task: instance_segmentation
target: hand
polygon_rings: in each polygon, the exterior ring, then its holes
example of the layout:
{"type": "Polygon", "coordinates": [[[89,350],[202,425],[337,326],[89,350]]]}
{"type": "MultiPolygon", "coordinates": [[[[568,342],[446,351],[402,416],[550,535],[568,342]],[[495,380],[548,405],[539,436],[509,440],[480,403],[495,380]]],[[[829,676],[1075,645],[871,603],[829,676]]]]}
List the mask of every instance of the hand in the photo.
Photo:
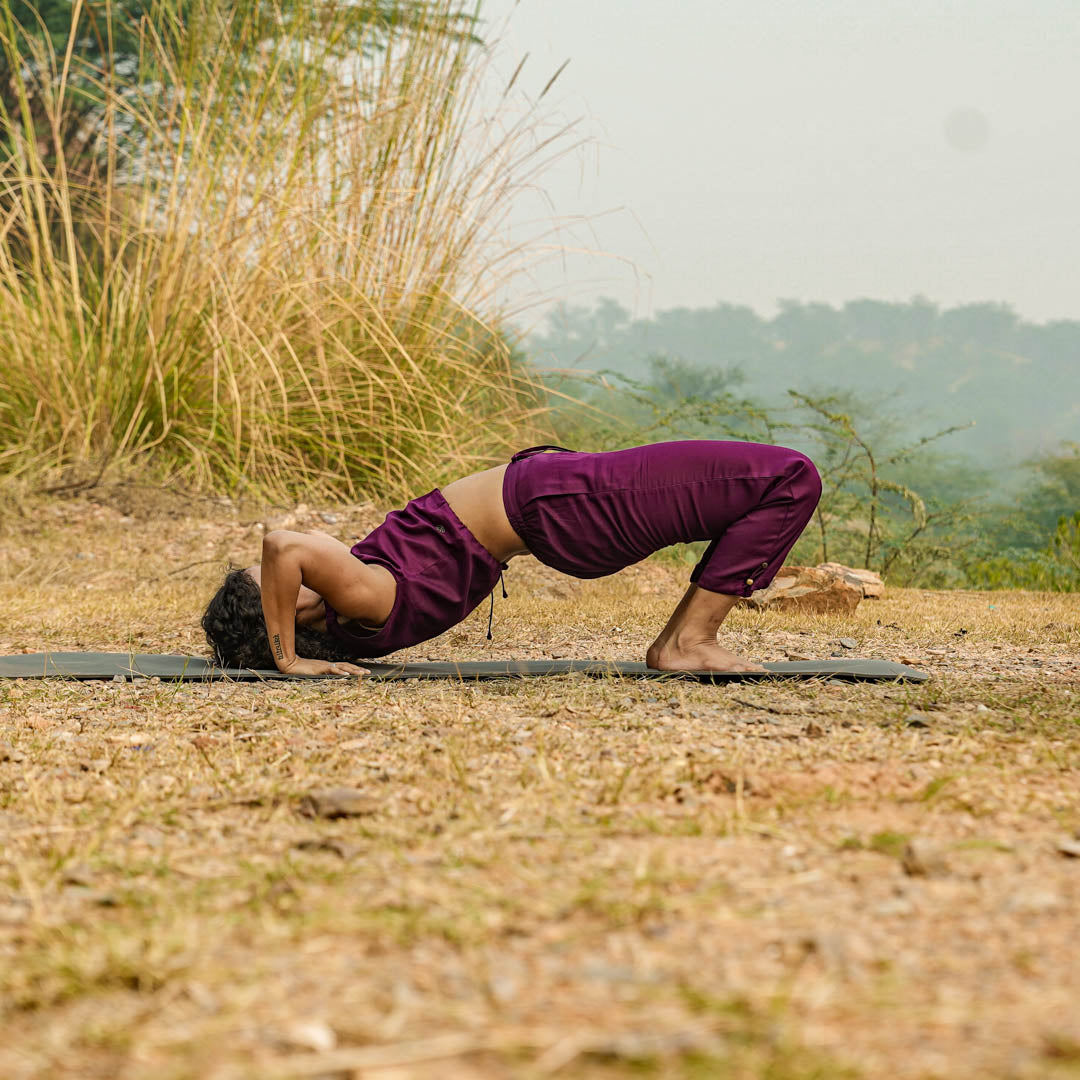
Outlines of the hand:
{"type": "Polygon", "coordinates": [[[295,657],[292,662],[280,668],[283,673],[294,675],[366,675],[371,674],[368,670],[346,661],[328,661],[295,657]]]}

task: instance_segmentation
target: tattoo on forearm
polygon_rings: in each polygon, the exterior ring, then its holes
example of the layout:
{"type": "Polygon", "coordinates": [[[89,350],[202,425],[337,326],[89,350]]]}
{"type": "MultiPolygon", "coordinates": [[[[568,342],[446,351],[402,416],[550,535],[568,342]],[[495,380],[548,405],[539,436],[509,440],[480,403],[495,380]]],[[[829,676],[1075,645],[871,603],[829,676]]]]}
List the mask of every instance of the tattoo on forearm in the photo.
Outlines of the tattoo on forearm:
{"type": "Polygon", "coordinates": [[[283,659],[284,654],[281,645],[279,635],[273,635],[273,645],[276,658],[279,660],[283,659]]]}

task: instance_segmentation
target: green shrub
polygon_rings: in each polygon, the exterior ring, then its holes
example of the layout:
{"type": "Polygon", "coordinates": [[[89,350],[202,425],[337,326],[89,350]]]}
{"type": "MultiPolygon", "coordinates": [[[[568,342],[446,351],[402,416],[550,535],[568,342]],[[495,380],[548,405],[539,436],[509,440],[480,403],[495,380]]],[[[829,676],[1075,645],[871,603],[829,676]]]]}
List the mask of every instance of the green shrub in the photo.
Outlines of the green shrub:
{"type": "Polygon", "coordinates": [[[1039,591],[1067,592],[1080,591],[1080,511],[1069,517],[1062,516],[1045,549],[1034,553],[1026,549],[1011,549],[1001,554],[976,561],[968,569],[968,577],[974,587],[988,589],[1018,588],[1039,591]]]}

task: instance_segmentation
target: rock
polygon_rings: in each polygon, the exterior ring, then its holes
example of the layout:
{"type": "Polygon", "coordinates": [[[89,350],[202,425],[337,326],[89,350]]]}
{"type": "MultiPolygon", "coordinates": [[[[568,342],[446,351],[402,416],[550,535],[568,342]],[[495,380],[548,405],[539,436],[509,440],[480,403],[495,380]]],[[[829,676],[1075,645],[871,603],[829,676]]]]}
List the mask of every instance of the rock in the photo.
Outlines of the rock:
{"type": "Polygon", "coordinates": [[[327,524],[336,524],[340,521],[338,515],[332,512],[320,512],[320,517],[323,522],[327,524]]]}
{"type": "Polygon", "coordinates": [[[873,914],[880,918],[902,917],[914,914],[914,906],[911,901],[903,897],[892,897],[877,904],[873,910],[873,914]]]}
{"type": "Polygon", "coordinates": [[[839,644],[843,649],[852,650],[857,648],[858,643],[856,639],[848,637],[844,637],[837,640],[839,644]]]}
{"type": "Polygon", "coordinates": [[[310,852],[326,852],[331,853],[345,860],[349,860],[359,853],[360,848],[346,843],[336,838],[305,838],[294,843],[293,847],[298,850],[310,852]]]}
{"type": "Polygon", "coordinates": [[[912,712],[905,717],[904,723],[906,727],[921,728],[929,728],[931,725],[930,718],[925,714],[916,712],[912,712]]]}
{"type": "Polygon", "coordinates": [[[884,593],[884,584],[882,578],[873,571],[863,568],[853,568],[834,562],[819,563],[817,569],[827,570],[839,574],[846,581],[861,588],[863,597],[876,599],[882,597],[884,593]]]}
{"type": "Polygon", "coordinates": [[[337,1046],[337,1038],[335,1032],[324,1022],[317,1020],[309,1020],[294,1023],[288,1026],[283,1033],[283,1041],[286,1045],[299,1049],[317,1052],[329,1052],[337,1046]]]}
{"type": "Polygon", "coordinates": [[[299,519],[297,513],[293,512],[288,512],[266,516],[261,523],[265,531],[269,532],[277,530],[293,530],[297,526],[299,519]]]}
{"type": "Polygon", "coordinates": [[[753,779],[747,775],[733,774],[719,770],[713,770],[705,780],[704,785],[706,789],[716,793],[748,795],[758,793],[753,779]]]}
{"type": "Polygon", "coordinates": [[[109,734],[105,736],[105,741],[111,744],[123,746],[138,747],[152,745],[151,737],[145,733],[133,732],[134,733],[109,734]]]}
{"type": "Polygon", "coordinates": [[[1001,910],[1011,913],[1024,914],[1044,914],[1056,911],[1064,906],[1062,898],[1058,893],[1044,889],[1034,888],[1029,890],[1018,891],[1007,897],[1001,906],[1001,910]]]}
{"type": "Polygon", "coordinates": [[[808,737],[822,737],[825,733],[825,729],[815,721],[811,720],[807,724],[803,730],[803,734],[808,737]]]}
{"type": "Polygon", "coordinates": [[[78,886],[85,888],[91,888],[95,882],[93,872],[86,864],[76,863],[65,868],[61,879],[64,884],[78,886]]]}
{"type": "Polygon", "coordinates": [[[908,841],[901,858],[901,864],[904,871],[908,876],[939,877],[948,875],[949,868],[943,852],[921,840],[908,841]]]}
{"type": "Polygon", "coordinates": [[[16,925],[28,921],[32,911],[32,906],[29,899],[17,896],[7,897],[0,896],[0,926],[7,924],[16,925]]]}
{"type": "Polygon", "coordinates": [[[10,761],[16,763],[24,761],[26,757],[24,752],[16,748],[7,742],[0,742],[0,762],[10,761]]]}
{"type": "Polygon", "coordinates": [[[184,986],[183,991],[189,1000],[204,1012],[211,1015],[220,1011],[221,1005],[219,1000],[208,987],[196,981],[190,981],[184,986]]]}
{"type": "Polygon", "coordinates": [[[305,795],[300,804],[300,812],[309,817],[338,818],[371,815],[379,809],[379,801],[356,789],[344,787],[313,790],[305,795]]]}
{"type": "Polygon", "coordinates": [[[862,599],[861,586],[850,583],[835,573],[817,568],[795,566],[782,568],[767,588],[755,593],[739,602],[758,610],[799,611],[818,614],[835,613],[852,613],[862,599]]]}
{"type": "Polygon", "coordinates": [[[1080,858],[1080,840],[1067,839],[1058,842],[1056,848],[1059,854],[1071,858],[1080,858]]]}

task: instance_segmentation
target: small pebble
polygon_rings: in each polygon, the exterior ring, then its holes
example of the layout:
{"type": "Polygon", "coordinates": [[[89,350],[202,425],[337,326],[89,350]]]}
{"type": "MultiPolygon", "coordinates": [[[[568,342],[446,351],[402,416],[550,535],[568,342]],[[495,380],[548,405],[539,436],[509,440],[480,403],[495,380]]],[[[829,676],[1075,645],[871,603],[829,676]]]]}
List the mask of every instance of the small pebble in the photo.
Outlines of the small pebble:
{"type": "Polygon", "coordinates": [[[369,815],[375,813],[379,807],[379,801],[356,789],[344,787],[313,790],[305,795],[300,804],[300,813],[310,817],[337,818],[369,815]]]}
{"type": "Polygon", "coordinates": [[[848,637],[843,637],[838,640],[839,645],[845,649],[850,650],[857,648],[858,644],[856,639],[848,637]]]}
{"type": "Polygon", "coordinates": [[[357,846],[348,844],[336,838],[306,838],[296,842],[293,847],[298,850],[309,852],[328,852],[347,860],[357,854],[360,850],[357,846]]]}
{"type": "Polygon", "coordinates": [[[9,761],[17,763],[25,760],[25,753],[6,742],[0,742],[0,762],[9,761]]]}
{"type": "Polygon", "coordinates": [[[915,911],[911,901],[903,897],[894,897],[879,903],[873,910],[873,914],[881,918],[886,918],[910,915],[915,911]]]}
{"type": "Polygon", "coordinates": [[[85,864],[77,863],[66,867],[62,875],[62,883],[89,888],[95,883],[92,870],[85,864]]]}
{"type": "Polygon", "coordinates": [[[1000,910],[1011,913],[1026,914],[1033,915],[1050,913],[1058,910],[1064,906],[1062,897],[1057,893],[1047,889],[1034,888],[1027,890],[1020,890],[1010,895],[1000,906],[1000,910]]]}
{"type": "Polygon", "coordinates": [[[901,864],[904,871],[908,876],[938,877],[947,875],[949,871],[947,862],[942,852],[938,849],[920,840],[912,840],[906,846],[901,859],[901,864]]]}
{"type": "Polygon", "coordinates": [[[335,1033],[326,1023],[316,1020],[293,1023],[284,1031],[284,1042],[298,1049],[304,1049],[316,1052],[327,1052],[334,1049],[337,1045],[337,1038],[335,1033]]]}

